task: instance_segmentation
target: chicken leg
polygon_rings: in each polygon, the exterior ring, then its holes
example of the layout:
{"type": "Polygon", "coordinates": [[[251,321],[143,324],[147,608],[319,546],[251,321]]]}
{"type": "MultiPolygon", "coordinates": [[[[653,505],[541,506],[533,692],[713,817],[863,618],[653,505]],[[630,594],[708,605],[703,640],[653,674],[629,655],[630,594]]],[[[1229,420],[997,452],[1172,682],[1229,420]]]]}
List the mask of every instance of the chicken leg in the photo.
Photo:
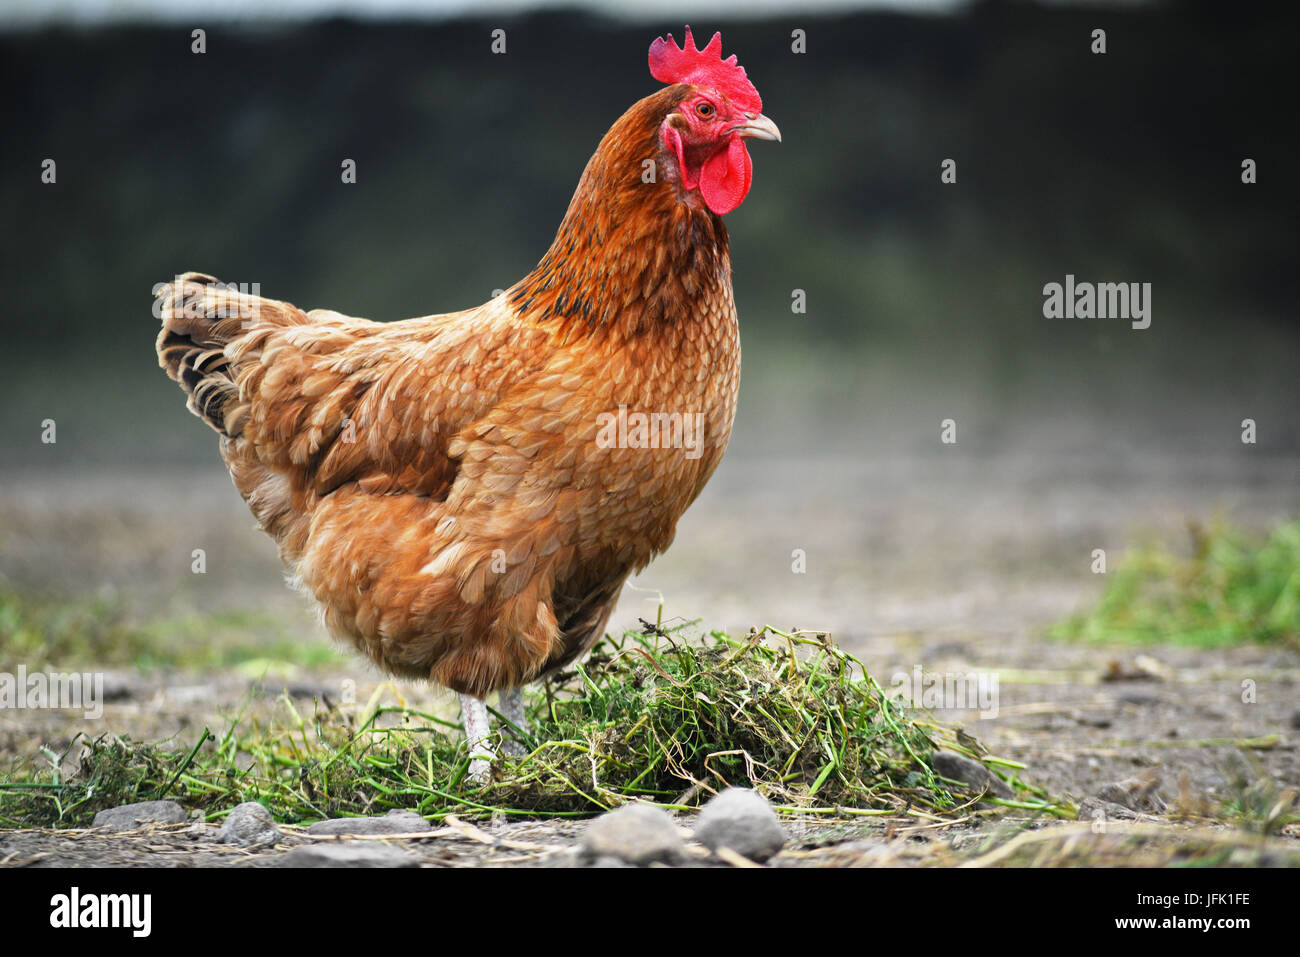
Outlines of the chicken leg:
{"type": "MultiPolygon", "coordinates": [[[[507,721],[522,732],[527,733],[529,729],[528,722],[521,688],[516,688],[499,692],[499,712],[507,721]]],[[[521,757],[528,753],[524,744],[508,736],[503,742],[502,746],[506,753],[516,757],[521,757]]]]}
{"type": "Polygon", "coordinates": [[[486,704],[482,699],[462,693],[459,697],[465,735],[471,760],[468,774],[471,781],[480,785],[485,785],[490,781],[492,764],[496,759],[496,755],[487,742],[491,732],[489,716],[486,704]]]}
{"type": "MultiPolygon", "coordinates": [[[[485,700],[462,693],[459,697],[463,725],[471,761],[469,771],[469,779],[480,786],[491,780],[491,767],[497,756],[488,742],[491,732],[490,717],[485,700]]],[[[529,729],[521,689],[516,688],[500,692],[498,702],[500,714],[510,723],[524,733],[529,729]]],[[[502,745],[506,753],[519,757],[527,753],[525,746],[510,737],[502,745]]]]}

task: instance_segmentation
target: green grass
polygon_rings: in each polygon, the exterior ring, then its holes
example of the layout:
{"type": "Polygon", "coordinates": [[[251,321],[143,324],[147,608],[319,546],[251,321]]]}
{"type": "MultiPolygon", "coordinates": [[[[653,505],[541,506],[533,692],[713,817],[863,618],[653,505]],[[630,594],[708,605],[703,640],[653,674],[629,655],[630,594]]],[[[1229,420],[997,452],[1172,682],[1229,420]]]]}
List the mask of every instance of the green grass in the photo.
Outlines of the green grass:
{"type": "Polygon", "coordinates": [[[23,661],[32,669],[74,660],[99,662],[133,660],[150,654],[149,643],[145,635],[127,626],[120,604],[109,597],[97,596],[71,601],[44,599],[19,591],[0,581],[0,645],[8,661],[23,661]]]}
{"type": "Polygon", "coordinates": [[[79,596],[44,596],[22,591],[0,581],[0,646],[9,662],[23,661],[30,670],[42,668],[130,667],[145,671],[159,668],[224,669],[266,661],[306,667],[331,665],[351,660],[326,641],[306,642],[292,632],[292,625],[264,613],[248,611],[164,616],[137,623],[122,600],[111,595],[79,596]]]}
{"type": "Polygon", "coordinates": [[[1129,552],[1108,576],[1105,592],[1094,610],[1065,621],[1048,632],[1052,637],[1111,642],[1153,643],[1164,642],[1210,647],[1247,643],[1271,643],[1300,648],[1300,520],[1281,524],[1263,539],[1217,523],[1207,530],[1196,524],[1190,526],[1192,545],[1189,555],[1179,555],[1162,545],[1146,545],[1129,552]]]}
{"type": "MultiPolygon", "coordinates": [[[[471,819],[501,814],[541,817],[586,816],[637,798],[672,806],[694,805],[725,785],[756,786],[784,812],[836,816],[909,814],[937,820],[968,813],[971,799],[934,774],[929,757],[939,746],[978,757],[953,731],[891,701],[855,659],[821,636],[763,629],[738,640],[716,631],[693,641],[682,631],[650,629],[602,641],[579,669],[556,680],[529,701],[531,733],[519,736],[529,753],[524,758],[501,758],[496,782],[479,789],[467,780],[468,756],[456,723],[406,707],[339,708],[317,700],[312,714],[302,714],[286,695],[266,723],[236,715],[224,731],[168,746],[107,738],[72,743],[82,754],[80,773],[65,781],[58,772],[61,756],[48,752],[0,777],[0,825],[84,827],[101,808],[142,800],[172,799],[214,820],[242,801],[259,800],[283,823],[307,822],[333,816],[382,813],[391,808],[413,808],[433,821],[452,813],[471,819]]],[[[1066,816],[1072,813],[1018,778],[1018,764],[985,757],[986,764],[1009,779],[1017,794],[1011,805],[1066,816]]]]}

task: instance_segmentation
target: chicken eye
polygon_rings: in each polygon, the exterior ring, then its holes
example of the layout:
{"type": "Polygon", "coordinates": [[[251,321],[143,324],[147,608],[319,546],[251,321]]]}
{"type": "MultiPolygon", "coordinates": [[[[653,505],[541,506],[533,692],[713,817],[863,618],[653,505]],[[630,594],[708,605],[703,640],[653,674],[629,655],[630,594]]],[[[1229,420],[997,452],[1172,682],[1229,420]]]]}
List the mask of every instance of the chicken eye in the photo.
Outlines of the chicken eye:
{"type": "Polygon", "coordinates": [[[713,105],[707,102],[701,102],[697,107],[697,113],[702,117],[710,117],[715,111],[713,105]]]}

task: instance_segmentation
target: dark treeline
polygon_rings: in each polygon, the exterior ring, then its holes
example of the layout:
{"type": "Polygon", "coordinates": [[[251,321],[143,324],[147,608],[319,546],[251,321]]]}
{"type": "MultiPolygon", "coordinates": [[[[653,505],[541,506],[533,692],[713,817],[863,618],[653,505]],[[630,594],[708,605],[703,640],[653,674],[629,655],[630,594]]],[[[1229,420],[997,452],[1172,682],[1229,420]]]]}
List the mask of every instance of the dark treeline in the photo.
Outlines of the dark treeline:
{"type": "MultiPolygon", "coordinates": [[[[1043,284],[1066,279],[1153,283],[1157,317],[1148,344],[1175,318],[1186,334],[1168,348],[1214,350],[1225,323],[1290,335],[1300,182],[1296,175],[1295,16],[1286,5],[1201,3],[1100,11],[989,2],[952,17],[857,16],[692,24],[703,39],[717,26],[754,80],[786,141],[754,148],[755,188],[730,220],[737,287],[750,356],[791,336],[791,290],[806,289],[809,307],[796,332],[807,346],[830,345],[843,355],[943,341],[953,351],[976,342],[1013,373],[1072,335],[1081,347],[1112,332],[1101,324],[1053,325],[1041,316],[1043,284]],[[1242,159],[1258,162],[1258,184],[1241,184],[1242,159]],[[940,183],[940,163],[957,160],[957,184],[940,183]],[[791,52],[791,30],[806,30],[807,53],[791,52]],[[1093,29],[1106,30],[1106,54],[1091,53],[1093,29]]],[[[6,148],[0,156],[0,257],[6,360],[32,368],[79,358],[107,376],[153,383],[151,286],[180,270],[198,268],[230,281],[260,283],[263,295],[385,319],[467,307],[526,273],[548,245],[586,160],[613,119],[656,86],[645,65],[649,40],[681,23],[630,25],[571,13],[440,24],[321,23],[271,27],[207,25],[206,54],[191,54],[190,27],[41,32],[0,36],[0,69],[6,94],[6,148]],[[492,54],[490,31],[507,30],[507,53],[492,54]],[[57,161],[57,184],[41,184],[43,159],[57,161]],[[340,182],[342,160],[356,160],[357,184],[340,182]]]]}
{"type": "MultiPolygon", "coordinates": [[[[675,25],[624,26],[574,15],[545,15],[501,21],[389,26],[336,22],[269,29],[207,27],[207,54],[193,55],[187,28],[42,33],[1,38],[8,136],[1,162],[6,319],[38,344],[121,322],[147,300],[152,281],[193,266],[263,285],[263,291],[389,318],[470,304],[529,269],[546,246],[584,163],[604,129],[630,102],[654,89],[643,55],[651,35],[675,25]],[[344,157],[358,161],[358,184],[345,188],[338,173],[344,157]],[[507,29],[507,54],[489,52],[489,30],[507,29]],[[57,160],[57,187],[41,186],[40,163],[57,160]]],[[[737,51],[786,135],[783,147],[755,150],[756,189],[734,221],[739,284],[813,288],[836,309],[819,328],[829,336],[859,332],[874,283],[892,283],[887,264],[912,279],[1028,273],[1045,281],[1069,271],[1160,283],[1176,277],[1194,301],[1286,312],[1300,189],[1292,172],[1296,142],[1293,26],[1250,5],[1206,4],[1131,11],[1063,11],[992,3],[952,19],[884,16],[723,24],[726,52],[737,51]],[[1239,166],[1245,156],[1259,162],[1259,185],[1243,190],[1239,166]],[[938,164],[957,159],[958,185],[941,189],[938,164]],[[1092,28],[1107,29],[1107,54],[1090,53],[1092,28]],[[790,30],[807,31],[807,54],[790,53],[790,30]]],[[[906,328],[926,298],[889,290],[865,325],[906,328]]],[[[992,282],[962,290],[968,301],[1003,296],[992,282]]]]}

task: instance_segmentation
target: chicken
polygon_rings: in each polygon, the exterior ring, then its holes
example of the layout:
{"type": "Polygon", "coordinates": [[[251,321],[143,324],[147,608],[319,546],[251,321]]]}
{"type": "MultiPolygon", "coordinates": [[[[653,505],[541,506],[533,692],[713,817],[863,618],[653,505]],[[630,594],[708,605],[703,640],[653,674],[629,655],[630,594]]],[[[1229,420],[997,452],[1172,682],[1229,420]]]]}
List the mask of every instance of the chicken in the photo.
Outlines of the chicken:
{"type": "Polygon", "coordinates": [[[297,581],[318,602],[327,628],[393,675],[435,682],[459,692],[474,781],[488,781],[494,759],[485,697],[498,691],[503,715],[522,726],[520,687],[581,657],[602,635],[625,580],[670,545],[679,519],[719,465],[733,427],[740,370],[739,337],[724,216],[742,203],[753,179],[747,139],[781,139],[735,55],[722,60],[720,35],[699,51],[688,28],[684,48],[669,35],[649,47],[650,73],[667,86],[634,104],[610,129],[588,163],[555,239],[535,269],[489,302],[466,311],[381,323],[266,299],[194,272],[155,287],[159,363],[188,395],[188,408],[220,434],[220,452],[237,488],[297,581]]]}

